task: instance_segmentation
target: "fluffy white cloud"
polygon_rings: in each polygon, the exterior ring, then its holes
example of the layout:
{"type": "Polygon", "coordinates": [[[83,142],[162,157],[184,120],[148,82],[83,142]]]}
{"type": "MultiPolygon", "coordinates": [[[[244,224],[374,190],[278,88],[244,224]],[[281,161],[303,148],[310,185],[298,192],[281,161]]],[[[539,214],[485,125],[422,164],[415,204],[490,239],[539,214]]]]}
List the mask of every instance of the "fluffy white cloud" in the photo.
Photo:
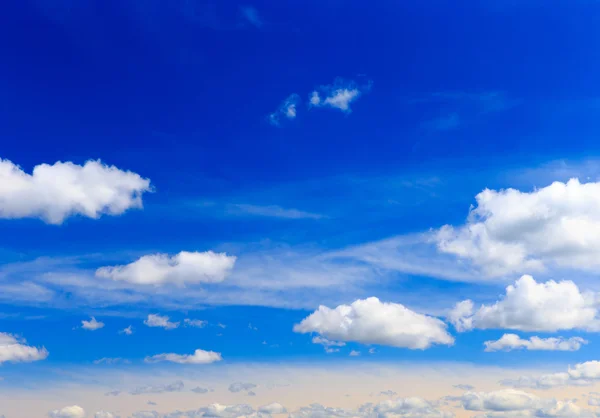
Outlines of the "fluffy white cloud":
{"type": "Polygon", "coordinates": [[[548,186],[528,193],[513,189],[499,190],[485,190],[476,196],[477,205],[472,209],[465,225],[457,228],[445,225],[437,235],[438,250],[471,260],[485,275],[492,276],[538,271],[552,264],[578,269],[598,270],[600,266],[600,183],[581,183],[576,179],[571,179],[567,183],[555,182],[548,186]]]}
{"type": "Polygon", "coordinates": [[[93,331],[103,328],[105,325],[104,323],[96,320],[95,317],[91,317],[90,321],[82,320],[82,324],[81,328],[86,330],[93,331]]]}
{"type": "Polygon", "coordinates": [[[356,83],[352,81],[345,81],[341,79],[337,79],[333,85],[328,85],[322,86],[317,90],[313,91],[310,95],[309,100],[311,107],[328,107],[337,109],[347,113],[351,112],[350,104],[360,97],[364,93],[370,89],[370,84],[364,86],[360,86],[356,83]]]}
{"type": "Polygon", "coordinates": [[[25,340],[20,339],[10,334],[4,333],[0,333],[0,364],[7,362],[32,362],[42,360],[47,358],[49,353],[45,348],[38,348],[26,345],[25,340]]]}
{"type": "Polygon", "coordinates": [[[341,341],[354,341],[366,344],[375,344],[414,349],[425,349],[434,344],[443,344],[452,345],[454,341],[453,337],[448,333],[444,322],[436,318],[414,312],[400,304],[380,302],[378,298],[372,297],[364,300],[358,300],[349,305],[341,305],[333,309],[323,306],[299,323],[294,326],[294,331],[300,333],[308,333],[315,332],[329,339],[341,341]]]}
{"type": "Polygon", "coordinates": [[[460,397],[464,409],[472,411],[484,411],[485,414],[476,416],[479,418],[487,418],[498,417],[513,418],[520,417],[543,418],[559,417],[564,418],[589,418],[598,416],[592,411],[583,409],[577,405],[572,401],[558,401],[554,399],[543,399],[529,393],[510,389],[491,392],[469,392],[460,397]]]}
{"type": "Polygon", "coordinates": [[[171,284],[184,285],[188,283],[215,283],[222,282],[231,271],[236,261],[236,256],[229,256],[224,253],[215,253],[211,251],[203,252],[189,252],[183,251],[175,255],[161,254],[146,255],[129,264],[125,265],[102,267],[96,271],[96,277],[140,285],[158,285],[171,284]]]}
{"type": "Polygon", "coordinates": [[[282,414],[287,413],[287,409],[282,405],[279,403],[270,403],[270,404],[259,407],[258,410],[259,413],[272,414],[282,414]]]}
{"type": "Polygon", "coordinates": [[[171,330],[179,327],[180,323],[178,322],[170,322],[168,316],[163,316],[156,314],[149,314],[146,320],[144,320],[144,324],[149,327],[158,327],[163,328],[167,330],[171,330]]]}
{"type": "Polygon", "coordinates": [[[61,224],[68,216],[79,215],[95,219],[103,214],[120,215],[129,209],[142,207],[142,194],[151,190],[149,180],[129,171],[123,171],[113,166],[108,166],[98,161],[88,161],[82,166],[67,162],[57,162],[53,165],[43,164],[34,167],[31,175],[10,161],[0,159],[0,218],[8,219],[23,218],[39,218],[50,224],[61,224]]]}
{"type": "Polygon", "coordinates": [[[207,364],[223,360],[221,354],[213,351],[205,351],[197,348],[192,355],[182,355],[171,353],[160,354],[148,357],[145,358],[145,362],[149,363],[164,362],[171,362],[181,364],[207,364]]]}
{"type": "Polygon", "coordinates": [[[448,320],[455,326],[458,331],[465,331],[473,329],[511,329],[525,331],[531,331],[552,332],[560,330],[581,329],[593,330],[598,328],[598,312],[595,294],[581,292],[575,283],[569,281],[537,283],[531,276],[524,275],[512,285],[506,287],[506,294],[498,301],[492,305],[483,305],[475,311],[473,302],[465,301],[458,304],[448,316],[448,320]]]}
{"type": "Polygon", "coordinates": [[[508,351],[522,349],[530,350],[553,351],[576,351],[580,349],[583,344],[589,343],[581,337],[573,337],[568,339],[560,338],[541,338],[534,336],[529,339],[521,339],[517,334],[504,334],[499,340],[493,341],[488,341],[484,342],[485,347],[485,351],[489,352],[496,351],[508,351]]]}
{"type": "MultiPolygon", "coordinates": [[[[365,414],[366,417],[373,416],[384,418],[407,417],[434,418],[450,418],[454,417],[454,413],[442,411],[436,408],[434,404],[424,399],[416,397],[408,398],[382,401],[373,408],[374,415],[369,415],[365,414]]],[[[368,409],[363,406],[363,410],[368,409]]]]}
{"type": "Polygon", "coordinates": [[[48,414],[50,418],[85,418],[85,413],[84,409],[79,406],[75,405],[73,406],[68,406],[61,409],[55,410],[50,411],[48,414]]]}

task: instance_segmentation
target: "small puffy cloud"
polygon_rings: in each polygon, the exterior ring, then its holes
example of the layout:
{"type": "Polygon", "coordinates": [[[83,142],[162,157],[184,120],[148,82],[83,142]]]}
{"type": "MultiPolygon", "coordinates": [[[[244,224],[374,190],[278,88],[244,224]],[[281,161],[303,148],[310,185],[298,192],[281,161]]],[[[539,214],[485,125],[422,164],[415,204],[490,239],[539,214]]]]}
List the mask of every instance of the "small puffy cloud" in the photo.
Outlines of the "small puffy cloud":
{"type": "Polygon", "coordinates": [[[259,407],[258,410],[259,413],[270,414],[283,414],[287,413],[287,409],[282,405],[279,403],[270,403],[270,404],[259,407]]]}
{"type": "Polygon", "coordinates": [[[128,335],[132,335],[133,333],[133,329],[131,325],[127,327],[120,331],[118,332],[121,334],[128,335]]]}
{"type": "Polygon", "coordinates": [[[171,353],[160,354],[144,358],[146,363],[171,362],[181,364],[209,364],[215,362],[221,361],[222,357],[220,353],[198,349],[196,349],[192,355],[182,355],[171,353]]]}
{"type": "Polygon", "coordinates": [[[146,320],[144,320],[144,324],[149,327],[158,327],[163,328],[167,330],[171,330],[179,327],[180,323],[178,322],[170,322],[168,316],[163,316],[156,314],[149,314],[146,320]]]}
{"type": "Polygon", "coordinates": [[[229,391],[233,393],[237,393],[243,391],[247,391],[256,388],[257,386],[256,384],[250,383],[237,382],[232,384],[229,387],[229,391]]]}
{"type": "Polygon", "coordinates": [[[351,351],[349,354],[349,356],[360,356],[360,351],[352,350],[351,351]]]}
{"type": "Polygon", "coordinates": [[[559,330],[582,329],[596,329],[599,323],[597,317],[598,312],[595,300],[595,295],[580,292],[576,284],[571,281],[537,283],[531,276],[524,275],[512,285],[506,287],[506,294],[498,301],[492,305],[483,305],[475,311],[472,301],[464,301],[456,305],[453,311],[448,315],[448,319],[459,332],[475,329],[510,329],[524,331],[553,332],[559,330]]]}
{"type": "Polygon", "coordinates": [[[162,393],[173,392],[181,392],[184,388],[184,383],[181,381],[177,381],[170,384],[165,385],[151,386],[143,386],[134,389],[129,393],[133,395],[148,394],[162,393]]]}
{"type": "Polygon", "coordinates": [[[560,338],[541,338],[534,336],[528,339],[521,339],[517,334],[504,334],[499,340],[493,341],[488,341],[484,342],[486,352],[499,351],[509,351],[523,349],[535,351],[576,351],[580,349],[583,344],[587,344],[587,341],[579,337],[573,337],[568,339],[560,338]]]}
{"type": "Polygon", "coordinates": [[[436,318],[414,312],[400,304],[380,302],[378,298],[373,297],[363,300],[358,300],[349,305],[341,305],[333,309],[322,306],[294,327],[294,331],[300,333],[310,333],[315,332],[328,339],[340,341],[353,341],[365,344],[376,344],[413,349],[425,349],[434,344],[441,344],[452,345],[454,341],[453,337],[448,333],[444,322],[436,318]]]}
{"type": "Polygon", "coordinates": [[[199,417],[229,418],[240,418],[244,417],[251,418],[257,418],[254,409],[249,405],[244,404],[236,405],[224,405],[215,403],[193,412],[199,417]]]}
{"type": "Polygon", "coordinates": [[[207,321],[195,319],[191,319],[187,318],[183,320],[185,321],[184,322],[185,326],[190,327],[200,328],[204,328],[207,324],[207,321]]]}
{"type": "Polygon", "coordinates": [[[435,404],[419,397],[412,397],[410,398],[401,398],[393,400],[389,400],[383,401],[372,407],[373,414],[368,414],[370,407],[366,404],[361,408],[365,413],[365,417],[374,416],[384,418],[409,417],[430,418],[454,418],[454,413],[442,411],[437,408],[435,404]]]}
{"type": "Polygon", "coordinates": [[[350,104],[359,98],[361,95],[370,90],[371,85],[370,83],[364,86],[361,86],[352,81],[346,81],[342,79],[336,79],[335,84],[322,86],[312,92],[309,97],[310,106],[315,108],[322,107],[327,107],[337,109],[347,113],[351,112],[350,104]]]}
{"type": "Polygon", "coordinates": [[[49,418],[85,418],[86,415],[84,409],[79,406],[75,405],[73,406],[68,406],[61,409],[53,410],[48,413],[49,418]]]}
{"type": "Polygon", "coordinates": [[[215,283],[222,282],[232,270],[236,260],[236,256],[229,256],[224,253],[215,253],[211,251],[203,252],[191,252],[183,251],[175,255],[161,254],[146,255],[129,264],[125,265],[102,267],[96,271],[96,277],[129,283],[137,285],[153,285],[157,286],[169,284],[179,285],[205,283],[215,283]]]}
{"type": "Polygon", "coordinates": [[[0,364],[7,362],[32,362],[46,359],[50,353],[44,348],[39,348],[26,345],[26,341],[24,339],[20,339],[13,335],[5,333],[0,333],[0,364]]]}
{"type": "Polygon", "coordinates": [[[486,189],[476,196],[476,206],[472,208],[465,224],[456,228],[447,225],[438,231],[436,238],[439,251],[469,260],[487,276],[503,276],[508,274],[539,271],[553,265],[581,270],[600,271],[600,182],[580,183],[579,179],[571,179],[567,183],[555,182],[546,187],[527,192],[511,189],[497,191],[486,189]]]}
{"type": "Polygon", "coordinates": [[[78,215],[96,219],[103,215],[120,215],[129,209],[142,207],[142,194],[151,190],[150,181],[130,171],[123,171],[114,166],[108,166],[99,161],[88,161],[82,166],[69,162],[57,162],[53,165],[43,164],[35,166],[31,174],[24,172],[21,168],[10,161],[0,159],[0,218],[8,219],[25,218],[38,218],[50,224],[62,224],[67,217],[78,215]]]}
{"type": "Polygon", "coordinates": [[[294,120],[297,116],[297,109],[300,102],[300,98],[297,94],[293,94],[289,96],[282,102],[277,110],[269,115],[268,119],[271,124],[275,126],[279,126],[281,122],[281,118],[283,117],[289,120],[294,120]]]}
{"type": "Polygon", "coordinates": [[[94,331],[102,328],[106,325],[104,323],[96,320],[95,317],[91,317],[90,321],[82,320],[82,324],[81,328],[85,330],[94,331]]]}

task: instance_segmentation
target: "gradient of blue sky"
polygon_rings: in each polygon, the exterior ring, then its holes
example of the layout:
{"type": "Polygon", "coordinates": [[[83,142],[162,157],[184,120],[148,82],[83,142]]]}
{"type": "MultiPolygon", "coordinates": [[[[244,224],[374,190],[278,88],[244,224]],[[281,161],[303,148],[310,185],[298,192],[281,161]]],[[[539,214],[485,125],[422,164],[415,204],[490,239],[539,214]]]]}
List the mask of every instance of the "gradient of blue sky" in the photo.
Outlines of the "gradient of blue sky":
{"type": "Polygon", "coordinates": [[[598,181],[600,86],[600,51],[597,46],[600,3],[586,0],[562,1],[314,1],[104,0],[8,0],[0,17],[0,155],[29,173],[38,164],[68,161],[81,165],[92,158],[150,179],[153,191],[143,194],[143,208],[96,219],[73,215],[57,226],[38,219],[0,219],[0,332],[23,336],[31,346],[46,348],[50,354],[43,362],[2,364],[0,387],[36,396],[48,382],[66,379],[56,371],[127,369],[140,374],[163,370],[164,364],[143,364],[144,357],[162,353],[191,353],[198,348],[222,353],[224,369],[251,364],[325,367],[413,362],[428,370],[452,362],[485,368],[548,368],[552,371],[595,359],[598,334],[576,328],[555,332],[518,332],[522,337],[583,337],[589,342],[576,351],[540,351],[484,352],[483,343],[513,331],[497,329],[458,333],[449,325],[456,344],[416,350],[350,342],[329,354],[308,335],[293,332],[293,327],[322,304],[331,307],[374,296],[443,319],[456,302],[466,299],[491,304],[522,274],[531,274],[538,280],[574,280],[582,290],[600,291],[597,270],[569,268],[517,272],[487,279],[452,254],[442,254],[421,236],[444,225],[463,225],[478,192],[512,187],[526,193],[577,176],[581,182],[598,181]],[[195,293],[181,288],[165,292],[109,291],[94,278],[96,268],[130,263],[145,254],[211,250],[237,256],[235,267],[223,286],[211,284],[195,293]],[[361,91],[348,110],[309,103],[313,90],[326,97],[333,85],[361,91]],[[166,315],[183,325],[171,331],[144,326],[148,314],[166,315]],[[106,325],[92,332],[79,328],[92,315],[106,325]],[[94,365],[100,358],[124,358],[132,364],[94,365]],[[185,318],[208,321],[204,328],[184,327],[185,318]],[[48,289],[39,293],[18,286],[29,281],[48,289]],[[282,111],[295,93],[293,118],[282,111]],[[385,252],[387,239],[393,239],[399,251],[385,252]],[[131,324],[133,335],[118,333],[131,324]],[[376,255],[378,263],[361,258],[376,255]]]}

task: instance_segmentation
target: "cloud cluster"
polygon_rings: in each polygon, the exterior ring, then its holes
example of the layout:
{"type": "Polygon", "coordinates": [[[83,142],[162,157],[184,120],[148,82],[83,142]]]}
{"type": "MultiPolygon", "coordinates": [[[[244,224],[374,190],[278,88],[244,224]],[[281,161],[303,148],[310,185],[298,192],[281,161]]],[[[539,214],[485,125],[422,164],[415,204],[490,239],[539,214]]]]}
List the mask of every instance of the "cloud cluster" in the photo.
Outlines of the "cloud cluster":
{"type": "Polygon", "coordinates": [[[364,300],[357,300],[350,305],[341,305],[333,309],[322,306],[294,327],[294,331],[300,333],[317,333],[328,339],[340,341],[352,341],[367,344],[375,344],[414,349],[425,349],[434,344],[443,344],[450,345],[454,344],[454,338],[448,333],[444,322],[436,318],[414,312],[400,304],[380,302],[378,298],[372,297],[364,300]]]}
{"type": "Polygon", "coordinates": [[[484,342],[486,352],[501,351],[509,351],[523,349],[534,351],[576,351],[580,349],[583,344],[587,344],[587,341],[580,337],[573,337],[568,339],[560,338],[542,338],[535,336],[528,339],[523,339],[515,334],[504,334],[501,338],[495,341],[488,341],[484,342]]]}
{"type": "Polygon", "coordinates": [[[221,253],[215,253],[211,251],[201,252],[191,252],[183,251],[175,255],[161,254],[146,255],[129,264],[125,265],[101,267],[95,273],[97,278],[110,279],[138,285],[153,285],[157,286],[169,284],[179,285],[205,283],[215,283],[222,282],[231,271],[236,261],[236,257],[221,253]]]}
{"type": "Polygon", "coordinates": [[[0,159],[0,218],[8,219],[25,218],[39,218],[50,224],[62,224],[67,217],[78,215],[95,219],[104,214],[111,215],[120,215],[129,209],[142,207],[142,194],[151,190],[150,181],[133,172],[121,170],[113,166],[108,166],[99,161],[87,161],[83,166],[68,162],[57,162],[52,165],[44,164],[35,166],[31,174],[24,172],[21,168],[10,161],[0,159]]]}
{"type": "Polygon", "coordinates": [[[39,348],[26,345],[26,341],[8,333],[0,333],[0,364],[7,362],[32,362],[46,359],[50,353],[44,348],[39,348]]]}
{"type": "Polygon", "coordinates": [[[133,395],[148,394],[164,393],[171,392],[181,392],[184,388],[184,383],[181,381],[177,381],[170,384],[165,385],[151,386],[146,386],[138,387],[128,392],[133,395]]]}
{"type": "Polygon", "coordinates": [[[498,301],[491,305],[483,305],[476,310],[472,301],[468,300],[458,303],[448,316],[448,320],[452,323],[459,332],[475,329],[508,329],[524,331],[531,331],[550,332],[575,329],[595,330],[599,327],[598,316],[598,309],[595,294],[587,293],[582,293],[574,282],[569,281],[537,283],[531,276],[524,275],[512,285],[507,286],[505,295],[498,301]]]}
{"type": "Polygon", "coordinates": [[[252,383],[244,382],[237,382],[232,384],[231,384],[228,389],[231,393],[236,393],[244,391],[248,391],[257,387],[257,385],[252,383]]]}
{"type": "Polygon", "coordinates": [[[344,342],[332,341],[329,340],[325,338],[319,336],[315,336],[312,340],[313,345],[314,344],[318,344],[324,346],[325,352],[328,353],[339,352],[339,348],[334,348],[337,347],[342,347],[346,345],[344,342]]]}
{"type": "MultiPolygon", "coordinates": [[[[371,90],[372,82],[362,85],[350,80],[345,80],[341,78],[337,78],[333,84],[321,86],[312,91],[309,96],[308,102],[309,108],[327,108],[336,109],[346,113],[351,113],[351,106],[359,97],[371,90]]],[[[282,117],[291,120],[296,118],[298,109],[301,102],[299,94],[292,94],[283,101],[275,112],[268,115],[268,122],[275,126],[280,126],[282,117]]]]}
{"type": "Polygon", "coordinates": [[[149,314],[146,320],[144,320],[144,324],[149,327],[156,327],[163,328],[167,330],[171,330],[179,327],[180,322],[172,322],[168,320],[171,319],[167,316],[162,316],[158,314],[149,314]]]}
{"type": "Polygon", "coordinates": [[[522,376],[517,379],[506,379],[499,382],[505,386],[509,386],[517,388],[546,389],[569,386],[588,386],[600,381],[600,361],[590,361],[576,364],[573,368],[569,368],[566,372],[560,372],[542,375],[537,377],[527,376],[522,376]]]}
{"type": "Polygon", "coordinates": [[[84,409],[77,405],[72,406],[68,406],[61,409],[53,410],[48,413],[50,418],[85,418],[86,416],[84,409]]]}
{"type": "Polygon", "coordinates": [[[198,349],[196,349],[192,355],[183,355],[171,353],[167,353],[150,356],[145,358],[145,363],[169,362],[181,364],[208,364],[221,361],[222,357],[220,353],[198,349]]]}
{"type": "Polygon", "coordinates": [[[469,260],[487,276],[501,276],[513,273],[522,273],[539,271],[553,265],[581,270],[599,271],[600,267],[600,182],[582,183],[577,179],[571,179],[567,183],[555,182],[546,187],[529,192],[509,189],[499,191],[486,189],[476,196],[476,205],[470,212],[466,224],[457,228],[447,225],[439,231],[436,238],[439,250],[469,260]]]}

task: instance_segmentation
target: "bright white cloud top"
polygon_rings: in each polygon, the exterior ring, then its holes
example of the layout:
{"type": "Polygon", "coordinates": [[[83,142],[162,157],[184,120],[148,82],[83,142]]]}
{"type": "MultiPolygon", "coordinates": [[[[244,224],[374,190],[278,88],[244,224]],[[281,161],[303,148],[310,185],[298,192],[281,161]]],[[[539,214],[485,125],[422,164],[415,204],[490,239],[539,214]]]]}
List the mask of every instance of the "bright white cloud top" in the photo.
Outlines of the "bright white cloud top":
{"type": "Polygon", "coordinates": [[[0,333],[0,365],[7,362],[17,363],[21,362],[26,363],[33,362],[46,359],[50,353],[44,348],[38,348],[26,345],[26,341],[18,338],[10,334],[4,333],[0,333]]]}
{"type": "Polygon", "coordinates": [[[85,418],[86,414],[83,408],[77,405],[68,406],[61,409],[53,410],[48,413],[50,418],[85,418]]]}
{"type": "Polygon", "coordinates": [[[350,104],[357,100],[359,97],[370,89],[370,84],[364,86],[360,86],[356,83],[352,81],[345,81],[341,79],[337,79],[334,84],[321,86],[320,88],[311,92],[309,99],[310,106],[315,108],[322,107],[327,107],[340,110],[346,113],[350,113],[351,111],[350,104]]]}
{"type": "Polygon", "coordinates": [[[595,293],[582,293],[576,284],[571,281],[537,283],[531,276],[525,275],[511,285],[506,288],[506,294],[498,301],[492,305],[483,305],[476,310],[473,302],[469,300],[458,303],[450,313],[448,319],[459,332],[475,329],[508,329],[524,331],[553,332],[560,330],[582,329],[587,330],[598,330],[598,310],[595,293]]]}
{"type": "Polygon", "coordinates": [[[377,344],[410,349],[426,349],[435,344],[453,345],[455,339],[448,333],[446,324],[437,318],[417,313],[400,304],[380,302],[378,298],[372,297],[364,300],[358,300],[349,305],[341,305],[333,309],[322,306],[294,327],[294,331],[300,333],[317,333],[330,340],[347,341],[353,341],[365,344],[377,344]]]}
{"type": "Polygon", "coordinates": [[[8,219],[27,218],[39,218],[50,224],[62,224],[66,218],[76,215],[96,219],[103,215],[120,215],[129,209],[142,207],[142,194],[151,191],[150,181],[135,173],[104,164],[100,161],[87,161],[83,166],[68,162],[57,162],[52,165],[42,164],[35,166],[30,175],[10,161],[0,159],[0,218],[8,219]]]}
{"type": "Polygon", "coordinates": [[[145,363],[169,362],[181,364],[209,364],[223,360],[222,359],[221,353],[196,349],[192,355],[183,355],[171,353],[167,353],[150,356],[145,358],[145,363]]]}
{"type": "Polygon", "coordinates": [[[487,276],[501,276],[513,273],[529,273],[542,270],[554,265],[576,269],[598,271],[600,267],[600,182],[580,183],[579,179],[571,179],[567,183],[555,182],[546,187],[529,192],[523,192],[513,189],[499,190],[485,190],[476,196],[477,205],[472,209],[465,225],[457,228],[445,226],[437,234],[438,250],[472,261],[487,276]]]}
{"type": "Polygon", "coordinates": [[[224,253],[215,253],[211,251],[201,252],[191,252],[183,251],[175,255],[161,254],[146,255],[129,264],[125,265],[102,267],[96,271],[96,277],[129,283],[137,285],[153,285],[157,286],[170,284],[179,285],[205,283],[215,283],[222,282],[232,270],[236,260],[236,256],[229,256],[224,253]]]}
{"type": "Polygon", "coordinates": [[[564,338],[542,338],[534,336],[528,339],[523,339],[515,334],[504,334],[501,338],[495,341],[488,341],[484,342],[485,352],[502,351],[510,351],[523,349],[533,351],[578,351],[583,345],[589,342],[580,337],[564,338]]]}

